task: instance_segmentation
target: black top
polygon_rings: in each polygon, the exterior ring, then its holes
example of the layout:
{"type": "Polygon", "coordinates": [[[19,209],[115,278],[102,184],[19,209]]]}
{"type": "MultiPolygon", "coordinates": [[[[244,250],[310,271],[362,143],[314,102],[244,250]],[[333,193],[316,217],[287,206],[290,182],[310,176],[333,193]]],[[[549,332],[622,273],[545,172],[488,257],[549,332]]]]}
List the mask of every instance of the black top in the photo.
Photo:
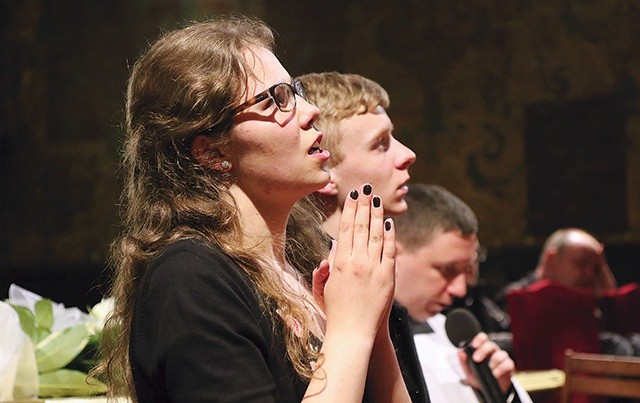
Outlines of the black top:
{"type": "Polygon", "coordinates": [[[130,342],[130,358],[136,391],[140,402],[300,402],[308,385],[298,377],[287,358],[283,339],[275,333],[271,320],[265,315],[255,289],[242,269],[230,258],[220,251],[193,240],[178,241],[167,247],[160,256],[151,262],[144,275],[133,318],[130,342]]]}

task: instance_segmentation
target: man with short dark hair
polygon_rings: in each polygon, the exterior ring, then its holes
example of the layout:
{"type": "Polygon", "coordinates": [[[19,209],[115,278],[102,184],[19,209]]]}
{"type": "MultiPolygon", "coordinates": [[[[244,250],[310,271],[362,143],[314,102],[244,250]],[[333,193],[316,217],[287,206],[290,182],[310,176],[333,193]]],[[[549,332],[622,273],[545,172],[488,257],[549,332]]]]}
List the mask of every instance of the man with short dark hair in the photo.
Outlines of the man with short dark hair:
{"type": "MultiPolygon", "coordinates": [[[[474,213],[463,201],[440,186],[420,184],[412,184],[405,199],[408,206],[407,212],[395,218],[397,254],[396,259],[396,287],[394,295],[396,301],[406,307],[413,322],[415,343],[431,399],[435,402],[465,402],[482,401],[480,381],[473,375],[467,363],[466,353],[450,342],[444,329],[445,317],[441,312],[452,304],[454,298],[466,295],[466,276],[478,267],[478,222],[474,213]]],[[[529,396],[512,378],[516,367],[509,355],[488,338],[486,333],[480,332],[470,341],[475,350],[472,358],[476,363],[487,359],[491,371],[502,391],[512,401],[531,401],[529,396]]]]}

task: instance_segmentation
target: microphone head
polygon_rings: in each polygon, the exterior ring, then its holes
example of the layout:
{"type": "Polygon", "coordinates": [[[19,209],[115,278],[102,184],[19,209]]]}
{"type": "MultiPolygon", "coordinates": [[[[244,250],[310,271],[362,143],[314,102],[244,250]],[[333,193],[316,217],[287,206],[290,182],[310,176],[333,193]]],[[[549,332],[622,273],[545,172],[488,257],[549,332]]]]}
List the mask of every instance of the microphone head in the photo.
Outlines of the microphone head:
{"type": "Polygon", "coordinates": [[[445,330],[449,339],[454,345],[459,347],[466,343],[470,342],[481,330],[480,324],[474,315],[469,310],[462,308],[456,308],[447,315],[445,322],[445,330]]]}

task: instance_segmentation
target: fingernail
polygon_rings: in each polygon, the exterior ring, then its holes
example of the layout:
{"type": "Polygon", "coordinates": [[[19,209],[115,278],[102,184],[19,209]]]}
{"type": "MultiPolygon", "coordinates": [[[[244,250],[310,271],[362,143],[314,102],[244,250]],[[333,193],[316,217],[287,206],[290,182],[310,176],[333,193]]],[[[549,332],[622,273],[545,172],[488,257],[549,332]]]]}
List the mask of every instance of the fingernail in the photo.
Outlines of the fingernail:
{"type": "Polygon", "coordinates": [[[384,226],[385,224],[385,229],[386,231],[390,231],[391,229],[391,222],[390,220],[386,220],[384,226]]]}
{"type": "Polygon", "coordinates": [[[379,208],[381,204],[381,201],[379,196],[375,196],[373,199],[373,205],[375,208],[379,208]]]}
{"type": "Polygon", "coordinates": [[[357,200],[358,196],[358,194],[357,190],[353,190],[350,192],[350,196],[353,200],[357,200]]]}
{"type": "Polygon", "coordinates": [[[372,188],[370,184],[365,184],[363,188],[363,193],[368,196],[369,195],[371,194],[372,190],[372,188]]]}

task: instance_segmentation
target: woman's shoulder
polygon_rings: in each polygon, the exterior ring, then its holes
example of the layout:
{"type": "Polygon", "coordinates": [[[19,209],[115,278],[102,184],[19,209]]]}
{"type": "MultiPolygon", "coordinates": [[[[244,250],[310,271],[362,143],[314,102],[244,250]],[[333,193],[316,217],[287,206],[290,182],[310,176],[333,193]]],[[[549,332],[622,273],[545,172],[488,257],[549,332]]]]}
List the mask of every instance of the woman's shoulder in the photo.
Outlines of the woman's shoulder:
{"type": "Polygon", "coordinates": [[[237,263],[217,246],[198,239],[184,239],[172,243],[164,247],[158,254],[149,264],[148,271],[152,272],[156,275],[169,274],[178,266],[182,275],[192,272],[197,273],[203,270],[207,273],[213,271],[218,271],[225,272],[231,275],[236,275],[243,272],[237,263]]]}
{"type": "Polygon", "coordinates": [[[173,292],[183,291],[193,293],[200,292],[204,294],[223,293],[229,296],[235,295],[243,299],[250,295],[255,295],[255,288],[244,270],[229,256],[216,246],[197,239],[186,239],[177,241],[165,247],[149,264],[143,276],[143,288],[147,290],[165,290],[161,293],[172,292],[166,289],[168,284],[173,292]]]}
{"type": "Polygon", "coordinates": [[[169,260],[179,257],[182,259],[200,259],[220,261],[231,265],[235,264],[231,258],[225,254],[218,246],[196,238],[189,238],[176,241],[169,244],[162,248],[155,258],[152,261],[152,265],[159,265],[169,260]]]}

